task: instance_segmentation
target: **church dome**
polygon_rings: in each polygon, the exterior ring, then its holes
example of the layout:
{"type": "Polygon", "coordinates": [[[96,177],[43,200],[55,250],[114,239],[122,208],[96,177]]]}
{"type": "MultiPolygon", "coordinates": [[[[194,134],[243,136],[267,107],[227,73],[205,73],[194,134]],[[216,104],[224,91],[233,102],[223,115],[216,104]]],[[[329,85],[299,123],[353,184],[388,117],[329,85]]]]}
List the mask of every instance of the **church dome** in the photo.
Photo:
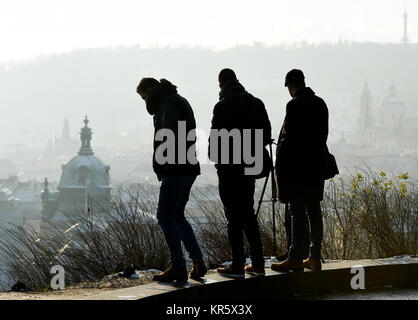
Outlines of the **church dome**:
{"type": "Polygon", "coordinates": [[[110,188],[110,178],[109,174],[110,166],[104,164],[104,162],[99,158],[95,156],[90,144],[91,140],[92,130],[87,126],[88,122],[87,116],[84,121],[85,125],[81,130],[80,134],[81,140],[81,147],[78,153],[78,155],[73,158],[66,164],[62,165],[62,173],[58,188],[58,189],[94,185],[100,188],[110,188]]]}
{"type": "Polygon", "coordinates": [[[393,82],[392,83],[389,92],[385,99],[382,102],[381,107],[385,109],[398,109],[403,108],[405,104],[404,103],[400,98],[397,93],[397,90],[393,82]]]}

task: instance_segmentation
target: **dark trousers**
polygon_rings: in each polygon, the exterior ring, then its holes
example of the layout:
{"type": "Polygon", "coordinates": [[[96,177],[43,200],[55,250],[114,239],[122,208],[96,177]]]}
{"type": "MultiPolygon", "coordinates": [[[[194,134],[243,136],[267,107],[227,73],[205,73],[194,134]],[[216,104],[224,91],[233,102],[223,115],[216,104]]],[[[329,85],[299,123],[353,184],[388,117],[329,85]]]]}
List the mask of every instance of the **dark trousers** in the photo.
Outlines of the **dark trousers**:
{"type": "Polygon", "coordinates": [[[184,211],[189,198],[191,188],[196,178],[195,176],[169,176],[163,178],[160,189],[159,200],[157,214],[157,219],[161,227],[170,252],[172,266],[179,267],[185,267],[186,265],[181,245],[182,241],[191,259],[195,261],[203,257],[202,253],[192,228],[184,215],[184,211]]]}
{"type": "Polygon", "coordinates": [[[309,234],[310,238],[309,258],[313,260],[321,260],[321,246],[323,235],[323,229],[322,214],[320,204],[320,202],[307,202],[299,201],[290,203],[291,227],[292,243],[289,252],[288,259],[293,262],[302,262],[304,255],[304,235],[306,235],[306,216],[309,220],[310,230],[309,234]]]}
{"type": "Polygon", "coordinates": [[[226,217],[228,221],[228,237],[232,253],[232,264],[238,268],[243,268],[245,264],[244,246],[244,242],[243,238],[244,234],[249,244],[252,263],[255,266],[264,266],[264,259],[262,251],[262,243],[257,219],[254,212],[254,202],[255,182],[254,178],[240,175],[225,175],[218,172],[219,182],[219,194],[224,207],[226,217]]]}
{"type": "MultiPolygon", "coordinates": [[[[291,226],[292,224],[291,219],[291,215],[290,210],[288,202],[285,206],[285,215],[284,220],[285,228],[287,243],[286,249],[287,249],[286,255],[288,255],[292,244],[292,237],[291,226]]],[[[303,259],[304,259],[308,258],[309,254],[310,241],[309,230],[309,223],[308,216],[304,214],[303,219],[301,216],[301,220],[304,220],[303,225],[304,223],[305,229],[302,236],[301,237],[304,239],[300,241],[303,243],[303,259]]]]}

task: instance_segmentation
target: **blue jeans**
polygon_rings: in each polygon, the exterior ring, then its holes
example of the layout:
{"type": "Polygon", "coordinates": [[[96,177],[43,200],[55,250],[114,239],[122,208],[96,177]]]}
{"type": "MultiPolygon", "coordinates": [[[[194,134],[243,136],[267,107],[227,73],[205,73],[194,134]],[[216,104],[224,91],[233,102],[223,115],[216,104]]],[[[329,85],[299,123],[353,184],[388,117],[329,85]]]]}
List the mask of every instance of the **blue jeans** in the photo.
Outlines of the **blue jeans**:
{"type": "Polygon", "coordinates": [[[168,176],[163,178],[160,189],[157,217],[158,222],[162,229],[170,253],[172,266],[177,267],[185,267],[186,264],[181,244],[182,241],[190,257],[193,261],[200,260],[203,256],[192,228],[186,219],[184,213],[185,208],[188,201],[191,188],[197,176],[182,175],[177,176],[168,176]]]}

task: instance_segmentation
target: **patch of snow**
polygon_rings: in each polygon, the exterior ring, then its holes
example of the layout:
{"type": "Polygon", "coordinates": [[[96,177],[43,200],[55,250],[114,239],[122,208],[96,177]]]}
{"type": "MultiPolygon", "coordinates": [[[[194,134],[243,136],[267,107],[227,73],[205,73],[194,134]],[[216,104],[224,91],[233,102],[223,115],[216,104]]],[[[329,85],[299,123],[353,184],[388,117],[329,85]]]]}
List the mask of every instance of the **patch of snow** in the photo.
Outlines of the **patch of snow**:
{"type": "Polygon", "coordinates": [[[123,275],[123,272],[119,272],[117,273],[105,276],[104,278],[107,279],[112,279],[120,277],[123,275]]]}
{"type": "Polygon", "coordinates": [[[148,269],[147,272],[152,273],[160,273],[163,271],[156,269],[148,269]]]}
{"type": "Polygon", "coordinates": [[[137,279],[141,278],[141,277],[145,276],[147,271],[142,271],[136,270],[130,277],[130,278],[137,279]]]}
{"type": "Polygon", "coordinates": [[[272,263],[275,263],[280,262],[274,257],[265,257],[265,268],[270,268],[272,263]]]}
{"type": "Polygon", "coordinates": [[[222,262],[222,266],[226,267],[230,265],[231,265],[232,261],[228,261],[223,263],[222,262]]]}
{"type": "Polygon", "coordinates": [[[392,259],[411,259],[411,256],[409,255],[403,255],[399,256],[393,256],[392,259]]]}

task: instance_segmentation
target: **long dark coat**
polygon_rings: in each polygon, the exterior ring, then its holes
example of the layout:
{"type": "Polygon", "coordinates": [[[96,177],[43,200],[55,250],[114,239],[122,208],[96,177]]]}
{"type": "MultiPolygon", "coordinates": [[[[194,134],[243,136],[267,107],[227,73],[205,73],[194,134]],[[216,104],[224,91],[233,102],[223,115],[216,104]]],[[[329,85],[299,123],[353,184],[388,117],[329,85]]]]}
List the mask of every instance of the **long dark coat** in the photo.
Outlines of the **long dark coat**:
{"type": "Polygon", "coordinates": [[[324,186],[324,180],[321,176],[324,166],[324,158],[328,133],[328,109],[326,103],[319,97],[315,95],[314,91],[310,88],[304,88],[297,91],[294,98],[286,105],[286,114],[282,128],[279,137],[276,152],[276,162],[275,166],[278,196],[280,201],[284,203],[297,201],[310,202],[323,200],[324,186]]]}

